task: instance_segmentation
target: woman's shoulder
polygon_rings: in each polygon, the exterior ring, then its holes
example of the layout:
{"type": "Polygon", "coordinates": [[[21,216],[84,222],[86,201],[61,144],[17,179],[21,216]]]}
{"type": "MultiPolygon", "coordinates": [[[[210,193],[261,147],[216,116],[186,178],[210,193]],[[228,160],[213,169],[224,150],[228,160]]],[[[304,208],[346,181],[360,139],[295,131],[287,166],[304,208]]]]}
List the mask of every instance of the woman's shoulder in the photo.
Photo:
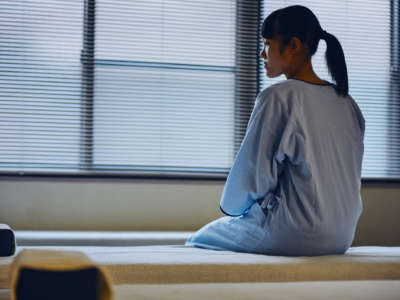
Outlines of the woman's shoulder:
{"type": "Polygon", "coordinates": [[[290,86],[291,86],[291,82],[288,80],[283,80],[270,85],[263,90],[263,92],[267,92],[276,91],[283,88],[290,86]]]}
{"type": "Polygon", "coordinates": [[[285,92],[290,90],[297,89],[298,89],[304,86],[301,84],[304,82],[297,80],[290,79],[286,80],[280,81],[279,82],[272,84],[263,90],[262,93],[266,94],[273,93],[285,92]]]}
{"type": "Polygon", "coordinates": [[[288,86],[288,81],[286,80],[284,81],[278,82],[270,85],[260,92],[259,95],[262,98],[264,98],[269,95],[274,94],[278,94],[283,91],[288,87],[290,86],[290,82],[288,86]]]}
{"type": "Polygon", "coordinates": [[[260,96],[264,97],[271,94],[280,95],[285,97],[290,96],[294,97],[303,95],[313,91],[313,92],[317,90],[324,93],[330,91],[331,88],[334,88],[334,84],[327,81],[322,81],[325,83],[315,83],[297,79],[288,79],[276,83],[269,86],[263,90],[260,94],[260,96]]]}
{"type": "Polygon", "coordinates": [[[259,94],[257,98],[261,101],[265,101],[268,99],[269,101],[273,101],[272,99],[276,99],[275,101],[279,101],[281,98],[284,102],[288,97],[290,95],[295,95],[301,88],[297,82],[293,80],[285,80],[273,84],[267,87],[262,91],[259,94]]]}

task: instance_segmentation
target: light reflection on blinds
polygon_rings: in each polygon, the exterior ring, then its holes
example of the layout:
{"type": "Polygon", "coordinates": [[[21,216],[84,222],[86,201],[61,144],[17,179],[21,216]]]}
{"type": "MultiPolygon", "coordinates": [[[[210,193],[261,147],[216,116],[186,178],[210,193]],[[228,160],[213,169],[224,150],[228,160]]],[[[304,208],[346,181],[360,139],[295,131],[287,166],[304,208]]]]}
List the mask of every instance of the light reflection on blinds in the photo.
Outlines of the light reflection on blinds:
{"type": "MultiPolygon", "coordinates": [[[[398,90],[400,79],[397,74],[391,73],[391,45],[398,48],[398,44],[391,43],[391,2],[379,0],[360,0],[324,1],[311,0],[297,1],[267,0],[264,4],[264,18],[277,9],[291,5],[299,4],[309,7],[316,15],[323,29],[335,35],[339,40],[344,50],[349,76],[349,92],[359,105],[366,120],[365,146],[362,173],[362,178],[400,178],[400,146],[399,117],[400,97],[398,90]]],[[[332,79],[328,73],[324,56],[326,49],[325,41],[321,40],[317,51],[312,60],[315,72],[322,78],[332,82],[332,79]]],[[[262,88],[286,79],[284,76],[271,79],[262,74],[262,88]]]]}

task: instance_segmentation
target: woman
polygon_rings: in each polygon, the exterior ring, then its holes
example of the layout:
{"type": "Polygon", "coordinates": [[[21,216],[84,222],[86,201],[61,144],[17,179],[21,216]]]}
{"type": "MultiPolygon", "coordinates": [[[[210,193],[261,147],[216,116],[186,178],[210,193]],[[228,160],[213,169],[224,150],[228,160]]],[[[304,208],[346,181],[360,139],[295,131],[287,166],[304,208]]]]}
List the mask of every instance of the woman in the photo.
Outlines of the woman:
{"type": "Polygon", "coordinates": [[[348,83],[347,70],[343,50],[338,40],[331,34],[322,29],[316,16],[306,7],[296,5],[273,11],[265,20],[262,27],[264,46],[261,56],[264,60],[267,77],[276,77],[284,73],[287,80],[271,86],[258,94],[248,124],[246,133],[229,174],[221,197],[220,208],[227,215],[206,225],[188,238],[185,245],[213,249],[274,255],[303,256],[342,254],[349,248],[353,240],[356,226],[362,211],[362,200],[360,195],[361,167],[364,149],[363,144],[365,122],[362,113],[354,100],[348,93],[348,83]],[[311,58],[316,52],[320,38],[327,43],[326,60],[329,71],[336,84],[330,83],[318,77],[312,69],[311,58]]]}

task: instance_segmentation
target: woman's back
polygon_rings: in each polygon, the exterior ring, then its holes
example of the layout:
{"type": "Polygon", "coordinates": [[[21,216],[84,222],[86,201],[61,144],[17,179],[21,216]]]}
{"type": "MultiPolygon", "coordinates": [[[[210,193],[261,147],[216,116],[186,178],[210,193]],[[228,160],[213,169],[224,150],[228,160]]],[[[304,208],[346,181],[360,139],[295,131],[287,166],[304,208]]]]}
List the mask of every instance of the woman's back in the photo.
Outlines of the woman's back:
{"type": "Polygon", "coordinates": [[[285,102],[283,106],[286,112],[281,113],[288,118],[287,124],[280,137],[279,146],[276,150],[274,159],[279,162],[279,175],[277,187],[274,193],[274,199],[269,199],[271,217],[267,219],[268,228],[275,241],[285,241],[286,247],[289,234],[291,243],[297,242],[292,235],[298,235],[303,239],[307,239],[310,247],[332,244],[345,248],[352,242],[356,225],[362,210],[362,201],[360,196],[361,168],[363,153],[364,118],[357,105],[351,97],[339,97],[331,85],[320,85],[293,79],[269,87],[275,89],[281,101],[285,102]]]}

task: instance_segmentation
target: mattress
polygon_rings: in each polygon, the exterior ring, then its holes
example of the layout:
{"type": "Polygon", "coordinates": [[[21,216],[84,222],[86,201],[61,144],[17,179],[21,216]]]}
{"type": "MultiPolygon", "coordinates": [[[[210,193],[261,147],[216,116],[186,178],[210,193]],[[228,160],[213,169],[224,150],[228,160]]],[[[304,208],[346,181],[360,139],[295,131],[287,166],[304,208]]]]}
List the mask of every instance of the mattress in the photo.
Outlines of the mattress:
{"type": "MultiPolygon", "coordinates": [[[[235,300],[240,300],[244,299],[251,300],[280,299],[278,300],[316,300],[324,299],[347,300],[357,299],[370,300],[382,299],[389,300],[398,300],[400,293],[400,281],[396,280],[377,280],[373,281],[316,281],[312,282],[246,283],[205,283],[183,284],[141,284],[119,285],[114,286],[114,300],[127,300],[136,299],[157,300],[161,299],[168,300],[202,300],[206,299],[235,300]]],[[[10,300],[9,290],[0,290],[0,300],[10,300]]]]}
{"type": "MultiPolygon", "coordinates": [[[[16,254],[23,249],[47,249],[80,251],[86,253],[91,260],[104,267],[110,276],[114,285],[129,284],[165,284],[194,283],[225,283],[248,282],[278,282],[352,280],[400,280],[400,247],[384,247],[372,246],[352,247],[343,255],[333,255],[310,257],[294,257],[274,256],[213,250],[175,245],[158,245],[160,246],[112,247],[90,246],[55,246],[17,247],[16,254]]],[[[0,261],[0,288],[8,288],[8,278],[9,270],[13,257],[2,257],[0,261]]]]}

